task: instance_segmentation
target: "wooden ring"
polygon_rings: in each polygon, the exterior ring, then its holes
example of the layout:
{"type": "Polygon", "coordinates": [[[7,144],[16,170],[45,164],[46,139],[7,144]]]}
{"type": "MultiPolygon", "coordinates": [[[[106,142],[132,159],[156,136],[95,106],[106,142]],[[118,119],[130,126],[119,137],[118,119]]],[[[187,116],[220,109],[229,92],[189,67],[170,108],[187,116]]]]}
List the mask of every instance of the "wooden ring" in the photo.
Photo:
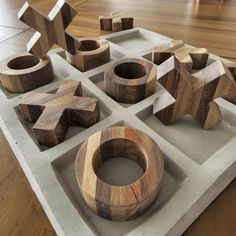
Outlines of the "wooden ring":
{"type": "Polygon", "coordinates": [[[28,53],[24,53],[17,56],[10,57],[4,60],[1,64],[0,75],[0,79],[3,86],[9,91],[15,93],[19,93],[26,92],[47,84],[53,81],[54,75],[52,66],[50,58],[48,56],[42,59],[39,59],[28,53]]]}
{"type": "Polygon", "coordinates": [[[155,92],[157,72],[155,65],[143,59],[127,58],[129,59],[124,59],[118,60],[111,64],[106,68],[104,77],[105,83],[105,87],[107,94],[115,100],[119,102],[128,103],[134,103],[138,102],[151,95],[155,92]]]}
{"type": "Polygon", "coordinates": [[[108,219],[117,220],[130,220],[135,218],[142,214],[151,204],[159,192],[163,177],[164,163],[160,149],[153,139],[146,134],[136,129],[123,126],[118,126],[109,128],[103,131],[99,131],[88,138],[83,144],[79,150],[76,161],[76,175],[81,193],[89,207],[98,215],[108,219]],[[111,158],[119,157],[122,156],[134,160],[142,167],[144,174],[136,181],[128,185],[117,186],[108,184],[98,177],[96,173],[102,163],[111,158]]]}
{"type": "Polygon", "coordinates": [[[93,69],[110,61],[110,46],[108,42],[104,40],[100,39],[97,40],[88,38],[84,38],[80,40],[80,46],[77,50],[75,55],[73,55],[68,52],[66,52],[67,61],[83,72],[93,69]]]}

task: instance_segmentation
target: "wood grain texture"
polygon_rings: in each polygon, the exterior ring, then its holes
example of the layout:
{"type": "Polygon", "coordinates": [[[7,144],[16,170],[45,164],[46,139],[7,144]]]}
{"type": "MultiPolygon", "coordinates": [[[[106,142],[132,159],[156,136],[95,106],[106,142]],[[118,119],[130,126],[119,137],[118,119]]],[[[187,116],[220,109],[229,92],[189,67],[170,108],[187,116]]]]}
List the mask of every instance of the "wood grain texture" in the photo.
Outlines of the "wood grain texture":
{"type": "Polygon", "coordinates": [[[115,100],[120,102],[129,103],[134,103],[138,102],[151,95],[155,92],[156,84],[156,80],[157,74],[156,67],[151,63],[145,60],[141,59],[129,58],[118,60],[108,65],[104,73],[104,78],[106,93],[110,96],[115,100]]]}
{"type": "Polygon", "coordinates": [[[186,69],[191,72],[192,69],[203,69],[206,65],[208,60],[209,54],[205,48],[201,48],[187,47],[182,40],[173,40],[170,44],[169,46],[155,48],[152,56],[152,60],[155,64],[159,65],[169,58],[174,55],[179,61],[180,62],[185,65],[186,69]]]}
{"type": "MultiPolygon", "coordinates": [[[[191,1],[187,0],[179,1],[171,1],[172,7],[169,7],[171,2],[164,0],[150,0],[147,5],[147,1],[103,0],[89,0],[85,3],[75,8],[81,13],[75,17],[73,23],[68,27],[70,31],[77,36],[96,36],[107,33],[99,30],[98,19],[99,16],[115,9],[121,12],[126,12],[135,17],[135,24],[177,39],[180,38],[191,45],[208,48],[209,52],[226,57],[236,62],[236,50],[234,38],[236,37],[235,23],[236,17],[235,13],[236,9],[236,2],[232,0],[222,1],[191,1]]],[[[2,133],[0,135],[0,164],[1,168],[0,175],[2,177],[0,181],[1,201],[0,211],[2,216],[0,219],[0,235],[10,235],[14,236],[25,235],[53,235],[53,230],[40,205],[29,185],[26,179],[12,153],[2,133]],[[13,178],[7,181],[9,175],[13,178]]],[[[222,193],[201,215],[189,228],[184,234],[184,236],[207,236],[212,235],[217,236],[228,235],[226,236],[236,235],[236,226],[235,222],[236,208],[236,178],[222,193]]],[[[1,5],[0,12],[0,24],[6,26],[22,28],[26,28],[24,24],[17,20],[16,14],[25,0],[0,0],[1,5]]],[[[5,41],[0,44],[0,58],[3,59],[10,54],[13,54],[25,51],[25,42],[32,36],[32,31],[29,30],[5,41]]],[[[45,11],[45,6],[50,10],[57,0],[29,0],[30,4],[34,4],[39,9],[45,11]]],[[[71,0],[72,4],[77,4],[78,0],[71,0]]]]}
{"type": "Polygon", "coordinates": [[[94,0],[90,0],[76,8],[80,13],[80,17],[76,18],[71,26],[71,30],[73,29],[76,35],[96,36],[102,32],[98,29],[97,18],[101,15],[105,15],[111,11],[117,11],[129,14],[134,17],[136,26],[143,27],[170,37],[176,39],[180,39],[187,43],[195,46],[196,47],[203,47],[208,49],[210,53],[231,58],[236,58],[236,48],[234,42],[234,38],[236,37],[235,18],[236,3],[232,0],[224,1],[191,1],[187,0],[175,1],[171,1],[171,8],[169,2],[165,0],[149,0],[148,2],[137,0],[139,1],[113,0],[102,0],[98,1],[94,0]],[[75,28],[74,25],[79,22],[79,27],[75,28]],[[88,23],[90,27],[88,31],[87,27],[88,23]]]}
{"type": "Polygon", "coordinates": [[[0,26],[0,43],[6,40],[19,34],[25,31],[25,29],[20,29],[8,27],[2,26],[0,26]]]}
{"type": "Polygon", "coordinates": [[[110,46],[108,42],[104,40],[100,39],[84,38],[80,40],[80,47],[76,50],[76,54],[74,55],[73,55],[68,52],[66,52],[67,61],[68,61],[77,68],[81,71],[84,72],[90,70],[107,63],[110,61],[110,46]]]}
{"type": "Polygon", "coordinates": [[[27,1],[21,9],[19,13],[19,19],[37,31],[31,39],[27,45],[28,51],[38,58],[43,58],[54,44],[57,44],[64,49],[72,54],[76,54],[76,50],[79,46],[79,41],[73,36],[69,34],[66,30],[68,26],[77,13],[77,11],[69,4],[63,0],[59,0],[46,18],[42,13],[31,7],[27,1]]]}
{"type": "Polygon", "coordinates": [[[203,69],[193,74],[192,74],[186,69],[185,64],[180,63],[178,59],[174,56],[172,56],[158,67],[158,71],[161,75],[158,80],[164,88],[168,91],[155,100],[153,107],[153,113],[163,124],[168,125],[176,121],[180,117],[189,114],[205,129],[210,129],[214,127],[222,121],[220,109],[214,100],[219,97],[221,97],[228,93],[235,82],[226,72],[225,68],[221,61],[216,61],[203,69]]]}
{"type": "Polygon", "coordinates": [[[92,210],[98,215],[111,220],[131,220],[141,215],[150,205],[158,194],[163,178],[164,163],[161,151],[156,143],[146,134],[136,129],[123,126],[116,126],[96,133],[89,137],[83,144],[79,150],[76,161],[76,174],[80,189],[85,201],[92,210]],[[122,157],[136,161],[142,168],[144,172],[143,176],[134,182],[128,185],[117,186],[108,184],[101,179],[97,177],[96,172],[103,162],[111,158],[122,157]]]}
{"type": "Polygon", "coordinates": [[[66,134],[67,129],[71,126],[81,126],[88,127],[98,122],[100,113],[99,110],[99,104],[97,98],[83,97],[81,83],[78,81],[65,81],[59,88],[55,94],[29,93],[20,101],[19,107],[21,111],[23,117],[26,121],[30,122],[35,123],[33,129],[37,138],[38,142],[42,145],[51,147],[56,145],[62,142],[66,134]]]}
{"type": "Polygon", "coordinates": [[[124,30],[132,29],[134,24],[134,20],[133,17],[126,16],[122,16],[119,12],[111,12],[109,16],[99,16],[99,19],[100,29],[103,30],[117,32],[124,30]]]}
{"type": "Polygon", "coordinates": [[[223,97],[230,102],[236,105],[236,63],[233,63],[231,64],[226,65],[226,66],[228,70],[228,75],[233,77],[232,78],[234,79],[235,83],[232,84],[230,89],[228,93],[224,96],[223,97]]]}
{"type": "Polygon", "coordinates": [[[0,211],[1,215],[0,220],[0,236],[46,236],[52,236],[56,235],[44,211],[39,203],[37,198],[34,193],[16,159],[1,129],[0,130],[0,160],[1,164],[0,179],[0,211]]]}
{"type": "Polygon", "coordinates": [[[10,57],[1,62],[0,73],[0,80],[2,84],[8,91],[16,93],[21,93],[29,91],[52,82],[54,78],[54,74],[50,58],[46,57],[42,59],[38,59],[31,55],[32,54],[24,53],[16,56],[10,57]]]}

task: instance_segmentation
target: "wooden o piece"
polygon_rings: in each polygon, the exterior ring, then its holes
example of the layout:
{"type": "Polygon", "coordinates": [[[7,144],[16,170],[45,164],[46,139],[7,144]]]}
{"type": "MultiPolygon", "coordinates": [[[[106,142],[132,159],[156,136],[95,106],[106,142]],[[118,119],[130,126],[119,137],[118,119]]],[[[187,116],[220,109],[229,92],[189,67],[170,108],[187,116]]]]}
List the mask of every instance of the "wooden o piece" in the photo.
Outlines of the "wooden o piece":
{"type": "Polygon", "coordinates": [[[21,93],[26,92],[47,84],[53,81],[54,75],[52,66],[50,58],[46,57],[42,59],[36,59],[33,55],[26,53],[16,56],[10,57],[1,62],[0,77],[1,82],[3,86],[9,91],[15,93],[21,93]]]}
{"type": "Polygon", "coordinates": [[[28,93],[20,102],[19,107],[24,119],[35,124],[33,129],[38,140],[39,144],[51,147],[61,143],[64,139],[67,129],[71,126],[79,126],[88,127],[98,122],[100,113],[98,100],[96,98],[84,97],[83,98],[81,82],[71,80],[63,83],[59,88],[55,94],[41,93],[28,93]]]}
{"type": "Polygon", "coordinates": [[[54,44],[57,44],[64,49],[72,54],[76,54],[76,49],[80,46],[79,40],[72,35],[68,32],[66,30],[69,25],[72,21],[75,16],[76,16],[77,12],[71,5],[64,0],[58,0],[56,4],[51,11],[48,16],[44,16],[41,12],[31,6],[26,1],[21,9],[18,14],[19,19],[29,26],[37,31],[33,36],[29,42],[27,46],[28,51],[38,58],[43,58],[54,44]]]}
{"type": "Polygon", "coordinates": [[[118,60],[110,64],[105,70],[104,74],[105,88],[107,93],[115,100],[119,102],[130,103],[134,103],[138,102],[151,95],[155,92],[157,72],[156,67],[151,63],[143,59],[128,58],[124,59],[118,60]]]}
{"type": "Polygon", "coordinates": [[[146,134],[136,129],[123,126],[119,126],[109,128],[103,131],[99,131],[88,138],[83,144],[79,150],[76,161],[76,173],[77,179],[81,193],[85,201],[94,212],[100,216],[108,219],[121,221],[134,219],[142,214],[151,204],[159,192],[163,177],[164,165],[162,154],[157,144],[146,134]],[[111,158],[121,157],[120,156],[134,160],[142,167],[144,174],[137,180],[131,184],[119,186],[115,185],[111,185],[105,182],[97,176],[97,172],[102,163],[111,158]]]}
{"type": "Polygon", "coordinates": [[[84,38],[80,40],[81,45],[80,46],[76,52],[76,55],[73,55],[68,52],[66,52],[67,59],[69,63],[70,63],[76,67],[81,71],[87,71],[92,69],[109,62],[110,60],[110,47],[108,42],[104,40],[100,39],[95,40],[95,39],[84,38]]]}
{"type": "Polygon", "coordinates": [[[193,74],[186,70],[185,64],[180,63],[174,56],[172,56],[158,67],[158,71],[161,76],[157,79],[168,92],[164,93],[155,100],[153,107],[153,113],[160,121],[166,125],[173,123],[179,118],[189,113],[204,129],[210,129],[214,127],[222,121],[222,116],[218,105],[214,100],[227,94],[232,86],[235,82],[226,72],[224,66],[220,60],[214,62],[203,69],[193,74]]]}

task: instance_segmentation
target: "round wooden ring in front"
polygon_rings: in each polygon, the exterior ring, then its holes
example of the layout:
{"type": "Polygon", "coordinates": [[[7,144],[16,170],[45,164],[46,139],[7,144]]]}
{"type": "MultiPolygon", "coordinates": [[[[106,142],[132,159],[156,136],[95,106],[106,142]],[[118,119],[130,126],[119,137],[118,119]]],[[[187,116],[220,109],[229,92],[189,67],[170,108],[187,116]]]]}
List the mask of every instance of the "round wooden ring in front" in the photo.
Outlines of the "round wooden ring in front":
{"type": "Polygon", "coordinates": [[[112,97],[115,101],[126,103],[136,103],[151,95],[155,92],[156,85],[157,71],[155,65],[143,59],[127,58],[128,59],[123,59],[115,61],[115,62],[110,64],[106,69],[104,73],[105,89],[108,95],[112,97]]]}
{"type": "Polygon", "coordinates": [[[1,62],[0,75],[0,79],[3,86],[9,91],[15,93],[21,93],[26,92],[47,84],[53,81],[54,75],[52,66],[50,58],[46,57],[42,59],[39,59],[28,53],[24,53],[17,56],[10,57],[1,62]]]}
{"type": "Polygon", "coordinates": [[[98,39],[97,40],[88,38],[82,38],[84,39],[80,39],[80,46],[77,50],[75,55],[73,55],[68,52],[66,52],[67,61],[71,64],[73,65],[81,71],[84,72],[92,69],[109,62],[110,60],[110,48],[109,44],[106,40],[98,39]]]}
{"type": "Polygon", "coordinates": [[[136,129],[123,126],[119,126],[109,128],[103,131],[99,131],[88,138],[83,144],[79,150],[76,161],[76,175],[80,190],[83,197],[88,206],[97,214],[102,217],[113,220],[117,220],[121,221],[134,219],[142,214],[151,204],[157,195],[159,191],[162,182],[164,165],[162,154],[157,144],[146,134],[136,129]],[[136,181],[128,185],[117,186],[109,184],[105,182],[97,176],[97,172],[102,163],[111,158],[120,157],[120,156],[134,160],[142,167],[144,174],[136,181]]]}

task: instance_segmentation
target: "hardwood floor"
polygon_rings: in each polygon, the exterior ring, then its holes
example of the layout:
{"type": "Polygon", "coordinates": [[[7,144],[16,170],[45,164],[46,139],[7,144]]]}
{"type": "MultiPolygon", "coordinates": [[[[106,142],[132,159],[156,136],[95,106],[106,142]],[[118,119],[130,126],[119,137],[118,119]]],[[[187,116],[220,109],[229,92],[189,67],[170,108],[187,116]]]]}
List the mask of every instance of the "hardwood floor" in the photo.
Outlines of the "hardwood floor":
{"type": "MultiPolygon", "coordinates": [[[[135,20],[135,26],[141,26],[177,39],[181,39],[190,44],[195,46],[208,48],[210,52],[232,59],[236,61],[236,1],[230,0],[226,1],[220,0],[173,0],[169,1],[163,0],[102,0],[98,1],[94,0],[72,0],[68,1],[78,10],[78,15],[68,29],[77,36],[95,36],[103,34],[98,30],[98,16],[105,14],[111,11],[119,11],[134,16],[135,20]]],[[[55,234],[49,222],[38,201],[30,187],[4,136],[0,130],[0,235],[14,236],[55,235],[55,234]]],[[[207,236],[211,235],[220,236],[227,236],[236,235],[236,180],[234,180],[225,190],[202,214],[189,228],[184,234],[188,236],[207,236]]],[[[16,14],[25,0],[0,0],[0,60],[16,53],[25,51],[26,43],[34,32],[18,20],[16,14]]],[[[28,0],[44,13],[48,13],[57,0],[28,0]]]]}
{"type": "Polygon", "coordinates": [[[32,190],[20,167],[3,134],[0,129],[0,164],[1,168],[0,175],[0,211],[1,215],[0,220],[0,236],[12,236],[19,235],[17,236],[38,235],[55,235],[54,231],[49,222],[42,208],[32,190]]]}

